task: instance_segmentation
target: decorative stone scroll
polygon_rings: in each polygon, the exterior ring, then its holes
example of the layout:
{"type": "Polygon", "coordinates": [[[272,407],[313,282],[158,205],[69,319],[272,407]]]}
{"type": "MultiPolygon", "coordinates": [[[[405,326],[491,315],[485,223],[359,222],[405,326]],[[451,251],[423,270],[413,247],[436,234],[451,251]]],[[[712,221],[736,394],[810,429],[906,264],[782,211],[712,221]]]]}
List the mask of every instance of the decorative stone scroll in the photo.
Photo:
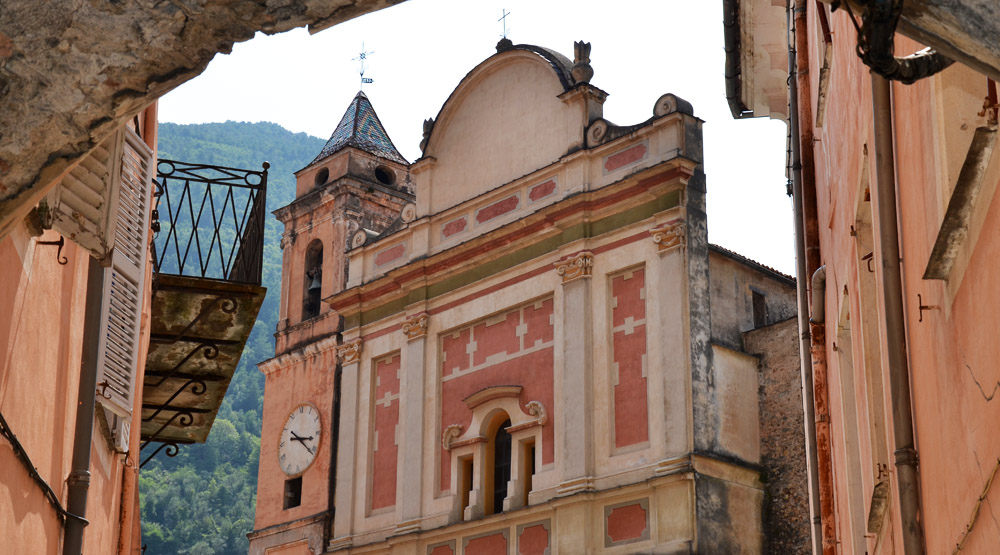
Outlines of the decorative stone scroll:
{"type": "Polygon", "coordinates": [[[588,251],[583,251],[570,258],[555,263],[558,275],[562,276],[562,282],[566,283],[579,278],[589,278],[591,275],[594,261],[594,257],[592,253],[588,251]]]}
{"type": "Polygon", "coordinates": [[[663,252],[668,251],[686,244],[686,225],[683,219],[677,219],[650,230],[653,242],[657,245],[659,252],[663,252]]]}
{"type": "Polygon", "coordinates": [[[451,450],[453,441],[462,435],[463,430],[463,426],[459,424],[453,424],[446,427],[442,435],[442,447],[446,450],[451,450]]]}
{"type": "Polygon", "coordinates": [[[336,355],[339,362],[343,365],[357,363],[360,359],[363,341],[359,338],[337,347],[336,355]]]}
{"type": "Polygon", "coordinates": [[[409,341],[425,336],[427,332],[429,321],[429,314],[424,312],[407,317],[402,326],[402,331],[409,341]]]}
{"type": "Polygon", "coordinates": [[[547,413],[542,402],[535,400],[533,400],[528,402],[525,406],[529,414],[535,417],[538,425],[545,425],[548,419],[547,413]]]}

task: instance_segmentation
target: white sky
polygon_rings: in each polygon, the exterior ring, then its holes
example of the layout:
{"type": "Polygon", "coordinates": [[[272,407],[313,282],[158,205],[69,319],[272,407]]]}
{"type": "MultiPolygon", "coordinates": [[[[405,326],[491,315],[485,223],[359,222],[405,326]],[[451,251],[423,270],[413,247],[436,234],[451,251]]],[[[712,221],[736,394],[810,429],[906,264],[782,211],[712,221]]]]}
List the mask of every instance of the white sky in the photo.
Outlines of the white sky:
{"type": "Polygon", "coordinates": [[[697,116],[706,121],[704,128],[710,241],[792,275],[794,271],[792,212],[785,191],[785,124],[763,118],[733,121],[725,99],[722,0],[557,0],[411,0],[338,25],[312,36],[302,29],[270,37],[262,35],[235,46],[231,55],[216,57],[204,73],[160,99],[160,121],[187,123],[226,121],[271,121],[293,131],[328,139],[360,85],[356,58],[363,44],[371,52],[365,75],[375,82],[363,87],[399,151],[411,161],[418,159],[423,119],[434,117],[458,82],[481,61],[493,54],[503,28],[498,19],[503,8],[512,13],[507,19],[511,41],[549,47],[573,59],[573,40],[591,41],[592,83],[609,93],[603,116],[618,125],[630,125],[650,118],[655,99],[670,91],[692,103],[697,116]]]}

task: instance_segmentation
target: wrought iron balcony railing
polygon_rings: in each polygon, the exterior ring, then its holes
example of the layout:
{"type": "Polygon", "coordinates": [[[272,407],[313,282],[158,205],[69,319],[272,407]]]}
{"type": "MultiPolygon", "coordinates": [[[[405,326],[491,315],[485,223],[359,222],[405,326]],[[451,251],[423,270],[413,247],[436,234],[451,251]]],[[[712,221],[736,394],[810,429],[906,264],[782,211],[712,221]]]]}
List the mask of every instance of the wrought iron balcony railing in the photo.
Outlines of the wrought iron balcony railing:
{"type": "Polygon", "coordinates": [[[153,246],[154,271],[158,273],[207,278],[257,285],[261,284],[266,204],[266,189],[269,164],[264,162],[262,171],[249,170],[160,159],[157,168],[157,206],[154,215],[159,227],[153,246]]]}

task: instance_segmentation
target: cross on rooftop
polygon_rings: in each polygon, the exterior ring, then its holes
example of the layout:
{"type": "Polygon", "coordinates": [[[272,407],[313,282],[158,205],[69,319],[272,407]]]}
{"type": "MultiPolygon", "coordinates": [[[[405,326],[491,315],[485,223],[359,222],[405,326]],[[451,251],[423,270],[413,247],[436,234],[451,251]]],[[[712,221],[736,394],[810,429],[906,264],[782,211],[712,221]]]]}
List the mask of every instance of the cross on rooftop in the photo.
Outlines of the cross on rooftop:
{"type": "Polygon", "coordinates": [[[374,51],[365,51],[364,42],[362,44],[361,51],[358,56],[352,59],[352,61],[360,61],[360,70],[359,70],[361,81],[361,90],[364,84],[369,84],[374,81],[370,78],[365,78],[364,75],[366,69],[365,64],[366,60],[369,55],[374,54],[374,51]]]}
{"type": "Polygon", "coordinates": [[[509,31],[506,24],[506,17],[511,14],[504,9],[502,9],[502,17],[497,22],[503,22],[503,31],[502,38],[506,39],[509,31]]]}

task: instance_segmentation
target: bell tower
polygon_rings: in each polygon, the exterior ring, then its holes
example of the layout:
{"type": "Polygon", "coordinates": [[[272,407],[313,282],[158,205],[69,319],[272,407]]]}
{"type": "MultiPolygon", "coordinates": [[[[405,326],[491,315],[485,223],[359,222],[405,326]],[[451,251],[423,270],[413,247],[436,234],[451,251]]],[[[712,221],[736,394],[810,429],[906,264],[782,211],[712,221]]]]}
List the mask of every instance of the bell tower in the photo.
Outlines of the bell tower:
{"type": "Polygon", "coordinates": [[[279,318],[276,333],[275,357],[257,365],[266,376],[255,523],[250,539],[251,555],[284,545],[289,555],[321,552],[332,525],[333,501],[333,471],[336,460],[337,439],[334,418],[339,397],[337,347],[342,319],[321,300],[343,289],[348,279],[347,251],[353,237],[376,238],[400,226],[402,213],[412,214],[414,196],[409,183],[409,164],[393,145],[367,96],[361,91],[353,99],[327,142],[311,163],[296,173],[296,199],[274,213],[284,227],[280,244],[283,252],[279,318]]]}

